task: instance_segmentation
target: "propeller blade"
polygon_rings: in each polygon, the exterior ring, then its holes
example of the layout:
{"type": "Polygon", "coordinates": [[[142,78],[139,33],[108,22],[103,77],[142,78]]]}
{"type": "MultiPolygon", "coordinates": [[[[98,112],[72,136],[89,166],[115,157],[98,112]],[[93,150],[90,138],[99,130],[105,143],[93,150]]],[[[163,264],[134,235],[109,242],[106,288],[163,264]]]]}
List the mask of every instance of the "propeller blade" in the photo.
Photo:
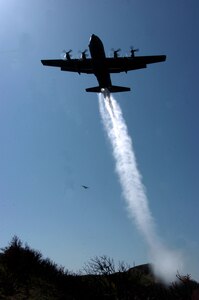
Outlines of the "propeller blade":
{"type": "Polygon", "coordinates": [[[87,55],[88,49],[83,50],[85,51],[79,51],[80,54],[81,52],[81,59],[86,59],[87,57],[87,55]]]}
{"type": "Polygon", "coordinates": [[[130,47],[131,57],[134,57],[135,56],[135,52],[138,52],[140,50],[138,48],[136,49],[135,50],[133,46],[130,47]]]}
{"type": "Polygon", "coordinates": [[[62,55],[60,55],[64,58],[62,59],[71,59],[71,55],[69,54],[73,51],[72,50],[71,48],[69,51],[64,50],[62,51],[62,55]]]}
{"type": "Polygon", "coordinates": [[[116,51],[114,48],[110,49],[114,52],[113,53],[114,58],[117,58],[118,56],[118,52],[122,51],[121,50],[119,47],[116,51]]]}

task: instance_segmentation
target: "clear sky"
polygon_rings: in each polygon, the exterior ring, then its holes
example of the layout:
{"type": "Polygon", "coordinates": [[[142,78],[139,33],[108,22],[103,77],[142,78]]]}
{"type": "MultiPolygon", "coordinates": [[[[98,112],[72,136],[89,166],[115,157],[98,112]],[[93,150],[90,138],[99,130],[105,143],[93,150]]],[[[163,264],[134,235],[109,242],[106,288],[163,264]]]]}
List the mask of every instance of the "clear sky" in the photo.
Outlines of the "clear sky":
{"type": "Polygon", "coordinates": [[[147,69],[112,75],[112,84],[132,87],[132,92],[116,94],[116,99],[120,104],[133,142],[138,164],[148,196],[150,209],[157,225],[158,233],[168,247],[182,251],[185,263],[185,271],[199,281],[198,263],[199,259],[199,204],[198,193],[199,141],[198,94],[199,4],[197,0],[161,0],[92,1],[44,0],[27,1],[1,0],[0,5],[0,202],[0,248],[6,246],[14,234],[47,257],[71,270],[76,271],[83,268],[84,264],[92,257],[105,254],[113,258],[116,262],[123,260],[131,266],[149,262],[146,244],[128,216],[117,176],[109,142],[105,134],[100,118],[97,94],[87,94],[84,89],[97,85],[95,77],[90,75],[62,72],[58,69],[43,66],[39,60],[44,59],[59,58],[63,49],[73,49],[73,57],[79,57],[78,51],[88,47],[89,37],[93,32],[103,40],[107,56],[111,55],[111,48],[122,48],[121,55],[127,55],[130,45],[140,49],[137,55],[167,54],[167,62],[148,66],[147,69]],[[80,185],[88,185],[90,189],[84,190],[80,185]]]}

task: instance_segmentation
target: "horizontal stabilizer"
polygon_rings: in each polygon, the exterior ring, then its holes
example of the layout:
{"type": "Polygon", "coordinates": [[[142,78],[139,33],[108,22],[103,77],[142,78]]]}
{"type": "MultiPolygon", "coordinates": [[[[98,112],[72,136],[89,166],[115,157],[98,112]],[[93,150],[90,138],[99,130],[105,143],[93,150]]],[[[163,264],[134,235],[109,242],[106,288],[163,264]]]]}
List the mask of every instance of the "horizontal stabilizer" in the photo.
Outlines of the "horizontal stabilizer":
{"type": "Polygon", "coordinates": [[[87,92],[101,93],[101,87],[98,86],[96,87],[87,88],[86,91],[87,92]]]}
{"type": "Polygon", "coordinates": [[[129,87],[125,87],[112,85],[112,87],[111,85],[108,89],[110,93],[125,92],[130,91],[130,88],[129,87]]]}
{"type": "MultiPolygon", "coordinates": [[[[112,85],[112,86],[106,88],[110,93],[123,92],[130,91],[130,88],[129,87],[125,87],[112,85]]],[[[89,92],[101,93],[102,92],[106,89],[104,88],[100,88],[102,87],[99,86],[95,87],[87,88],[86,91],[89,92]]]]}

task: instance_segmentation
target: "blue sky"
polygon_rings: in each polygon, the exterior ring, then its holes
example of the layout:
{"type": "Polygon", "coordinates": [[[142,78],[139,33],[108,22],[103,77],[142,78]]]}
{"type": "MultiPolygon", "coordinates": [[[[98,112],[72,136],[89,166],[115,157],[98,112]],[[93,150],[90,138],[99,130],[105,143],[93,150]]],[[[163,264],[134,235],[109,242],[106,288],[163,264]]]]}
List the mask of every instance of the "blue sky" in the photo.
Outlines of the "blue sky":
{"type": "Polygon", "coordinates": [[[132,92],[116,94],[116,98],[120,104],[133,142],[138,164],[147,192],[150,208],[157,225],[158,234],[170,248],[182,251],[185,262],[185,271],[199,281],[198,263],[199,243],[198,232],[199,222],[198,185],[199,149],[198,132],[199,128],[198,109],[198,54],[199,38],[198,1],[141,1],[61,1],[41,1],[9,0],[0,2],[0,36],[1,40],[0,53],[0,144],[0,246],[5,247],[14,235],[53,260],[71,270],[80,270],[92,256],[105,254],[117,260],[123,260],[131,265],[148,262],[147,247],[135,226],[128,217],[117,176],[110,146],[100,119],[97,95],[85,93],[85,88],[97,85],[95,76],[63,72],[58,69],[45,67],[40,63],[41,59],[59,58],[63,49],[73,49],[73,57],[79,57],[78,51],[87,48],[90,35],[95,33],[103,40],[107,56],[111,54],[111,48],[122,48],[121,55],[126,55],[131,45],[140,49],[137,55],[167,54],[167,61],[138,71],[112,75],[113,84],[132,87],[132,92]],[[91,186],[88,190],[82,189],[81,184],[91,186]]]}

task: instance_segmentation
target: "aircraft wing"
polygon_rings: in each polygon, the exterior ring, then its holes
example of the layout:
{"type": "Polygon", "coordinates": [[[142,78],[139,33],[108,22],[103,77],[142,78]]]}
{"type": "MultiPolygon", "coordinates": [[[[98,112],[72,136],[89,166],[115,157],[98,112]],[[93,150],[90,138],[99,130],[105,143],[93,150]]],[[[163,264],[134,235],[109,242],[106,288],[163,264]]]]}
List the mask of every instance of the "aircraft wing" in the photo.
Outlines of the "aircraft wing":
{"type": "Polygon", "coordinates": [[[147,66],[147,64],[162,62],[166,60],[166,56],[164,55],[158,55],[156,56],[150,56],[126,57],[110,58],[106,58],[106,66],[109,72],[109,73],[113,73],[126,72],[132,70],[140,69],[148,67],[147,66]]]}
{"type": "MultiPolygon", "coordinates": [[[[148,67],[147,66],[147,64],[162,62],[166,60],[166,56],[164,55],[159,55],[157,56],[147,56],[129,57],[107,58],[102,62],[103,61],[96,62],[97,64],[101,64],[109,73],[113,73],[126,72],[132,70],[140,69],[148,67]]],[[[59,67],[62,71],[66,71],[82,73],[92,74],[94,73],[93,64],[93,59],[89,58],[85,59],[69,59],[67,60],[59,59],[41,60],[42,64],[46,66],[57,67],[59,67]]]]}
{"type": "Polygon", "coordinates": [[[86,59],[69,59],[67,60],[59,59],[41,60],[42,64],[46,66],[57,67],[58,67],[63,71],[68,71],[72,72],[85,73],[89,74],[93,73],[93,71],[92,62],[90,58],[86,59]]]}

